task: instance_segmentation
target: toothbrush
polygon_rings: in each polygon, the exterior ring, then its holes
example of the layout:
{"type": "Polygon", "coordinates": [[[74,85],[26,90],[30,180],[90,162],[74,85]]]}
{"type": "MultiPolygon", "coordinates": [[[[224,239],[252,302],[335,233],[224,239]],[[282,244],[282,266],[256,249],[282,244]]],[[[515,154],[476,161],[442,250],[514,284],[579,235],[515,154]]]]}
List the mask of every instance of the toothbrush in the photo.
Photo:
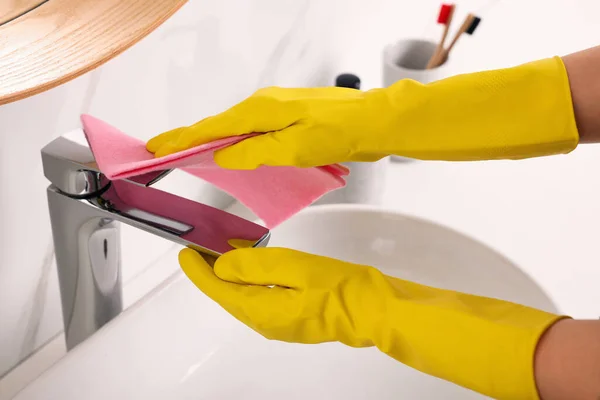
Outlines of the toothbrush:
{"type": "Polygon", "coordinates": [[[445,55],[441,62],[443,62],[464,32],[469,35],[473,35],[473,34],[480,23],[481,22],[481,18],[475,15],[470,13],[468,14],[463,23],[451,42],[447,49],[444,50],[445,55]]]}
{"type": "Polygon", "coordinates": [[[438,16],[437,23],[444,25],[442,36],[438,44],[434,53],[431,57],[425,69],[429,69],[433,67],[439,55],[443,50],[444,46],[449,30],[452,20],[455,9],[455,4],[442,4],[438,16]]]}
{"type": "Polygon", "coordinates": [[[463,23],[455,35],[450,44],[447,48],[437,53],[435,59],[432,64],[432,68],[441,65],[448,58],[449,54],[463,34],[473,35],[475,31],[481,22],[481,18],[476,15],[469,13],[463,22],[463,23]]]}

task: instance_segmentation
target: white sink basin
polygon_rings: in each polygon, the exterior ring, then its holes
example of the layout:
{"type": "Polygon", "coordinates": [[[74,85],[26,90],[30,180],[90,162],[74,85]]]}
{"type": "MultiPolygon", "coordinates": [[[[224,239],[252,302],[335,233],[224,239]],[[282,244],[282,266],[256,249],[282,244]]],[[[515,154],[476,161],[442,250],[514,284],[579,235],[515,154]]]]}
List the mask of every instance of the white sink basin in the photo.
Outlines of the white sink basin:
{"type": "MultiPolygon", "coordinates": [[[[43,399],[79,400],[85,399],[321,399],[477,399],[481,396],[446,382],[427,376],[402,365],[373,349],[354,349],[335,343],[316,345],[298,345],[266,340],[234,319],[200,292],[180,273],[139,304],[131,308],[69,354],[17,396],[18,400],[43,399]]],[[[306,210],[274,230],[270,246],[282,246],[376,266],[389,274],[431,285],[506,299],[551,311],[557,311],[552,302],[534,282],[510,262],[485,246],[465,236],[432,223],[396,214],[358,206],[319,206],[306,210]]]]}

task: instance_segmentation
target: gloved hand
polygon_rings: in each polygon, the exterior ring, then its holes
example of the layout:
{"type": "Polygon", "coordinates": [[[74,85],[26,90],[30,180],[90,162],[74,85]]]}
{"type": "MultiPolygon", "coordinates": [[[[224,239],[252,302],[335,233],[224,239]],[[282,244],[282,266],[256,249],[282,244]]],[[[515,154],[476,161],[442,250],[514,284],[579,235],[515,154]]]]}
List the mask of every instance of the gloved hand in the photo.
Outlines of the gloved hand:
{"type": "Polygon", "coordinates": [[[579,139],[574,117],[567,74],[561,59],[556,57],[511,68],[461,75],[424,85],[411,80],[400,80],[389,88],[366,91],[336,87],[289,89],[274,87],[262,89],[225,112],[205,119],[193,125],[176,129],[153,138],[147,144],[147,149],[158,157],[180,151],[224,137],[253,133],[266,133],[245,140],[215,153],[215,162],[226,169],[253,169],[260,165],[310,167],[349,161],[374,161],[391,154],[414,158],[458,161],[463,160],[516,159],[570,152],[577,146],[579,139]]]}
{"type": "Polygon", "coordinates": [[[430,375],[436,376],[498,399],[538,399],[533,367],[536,344],[543,332],[561,317],[513,303],[428,287],[385,275],[374,268],[280,248],[235,249],[218,258],[212,269],[196,251],[185,248],[180,254],[180,263],[185,273],[197,287],[240,321],[267,338],[288,342],[311,343],[338,341],[354,347],[375,346],[397,360],[430,375]]]}

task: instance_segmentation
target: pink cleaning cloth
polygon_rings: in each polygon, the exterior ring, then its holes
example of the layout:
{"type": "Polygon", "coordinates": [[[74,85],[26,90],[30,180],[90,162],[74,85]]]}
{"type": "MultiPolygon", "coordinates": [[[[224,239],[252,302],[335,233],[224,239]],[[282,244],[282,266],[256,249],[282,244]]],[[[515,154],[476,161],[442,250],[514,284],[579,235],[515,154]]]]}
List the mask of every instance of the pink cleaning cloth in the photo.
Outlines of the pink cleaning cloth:
{"type": "Polygon", "coordinates": [[[111,180],[123,179],[159,170],[179,168],[214,185],[228,193],[251,209],[269,228],[273,228],[309,205],[328,192],[346,186],[343,177],[349,174],[348,169],[338,164],[312,168],[278,167],[262,166],[254,170],[227,170],[216,165],[213,159],[213,152],[256,135],[236,136],[215,141],[190,149],[163,157],[157,158],[147,150],[144,142],[123,133],[103,121],[88,115],[81,115],[84,132],[99,169],[111,180]]]}

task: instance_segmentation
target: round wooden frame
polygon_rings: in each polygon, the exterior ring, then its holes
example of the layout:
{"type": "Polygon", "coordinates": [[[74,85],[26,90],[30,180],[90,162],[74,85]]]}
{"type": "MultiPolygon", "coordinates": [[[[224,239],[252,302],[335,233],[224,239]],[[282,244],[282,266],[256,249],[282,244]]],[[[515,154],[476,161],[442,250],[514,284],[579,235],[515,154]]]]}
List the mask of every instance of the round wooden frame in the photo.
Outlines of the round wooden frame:
{"type": "Polygon", "coordinates": [[[122,52],[146,36],[176,12],[188,0],[48,0],[43,4],[3,25],[0,25],[0,105],[19,100],[58,86],[99,66],[122,52]]]}

